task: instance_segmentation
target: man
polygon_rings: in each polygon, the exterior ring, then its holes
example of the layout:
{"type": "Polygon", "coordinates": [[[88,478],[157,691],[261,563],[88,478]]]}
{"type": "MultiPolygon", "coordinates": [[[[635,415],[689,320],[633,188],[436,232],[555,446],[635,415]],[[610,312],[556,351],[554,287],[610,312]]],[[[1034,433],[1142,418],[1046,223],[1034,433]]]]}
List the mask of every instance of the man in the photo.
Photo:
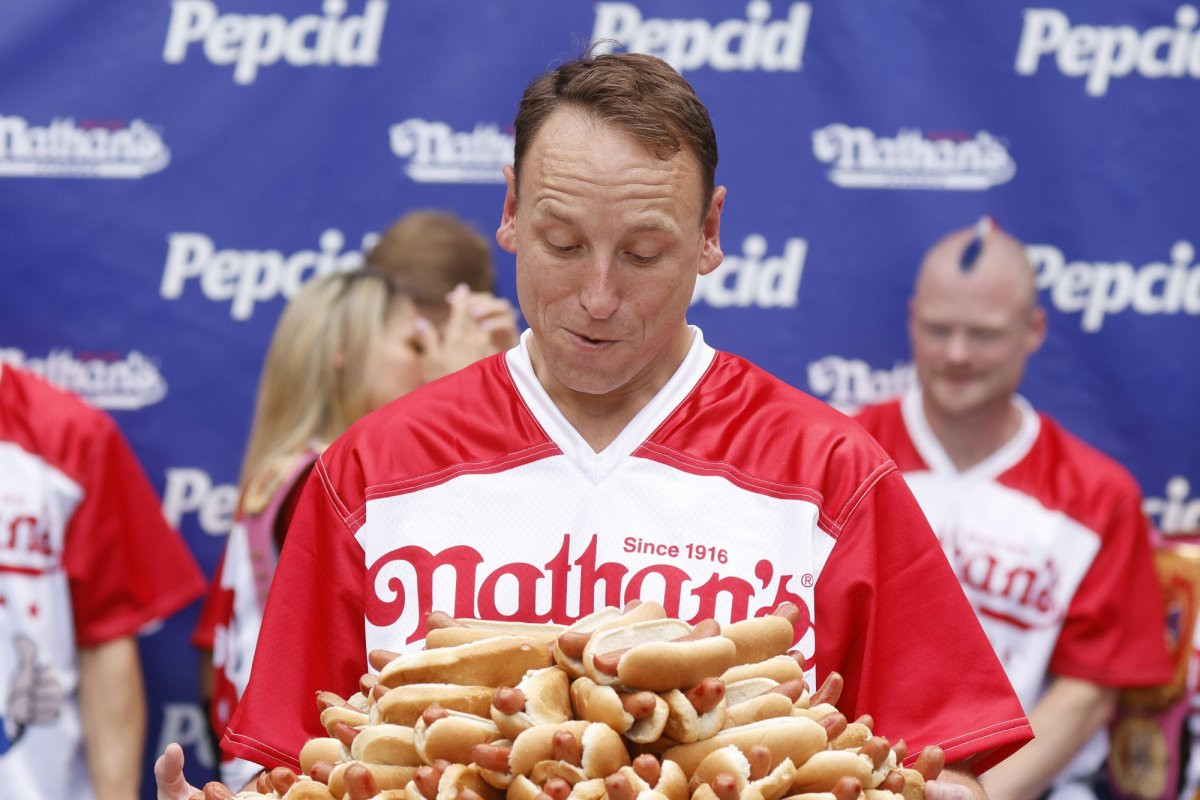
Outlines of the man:
{"type": "MultiPolygon", "coordinates": [[[[624,53],[569,63],[531,83],[520,106],[498,242],[516,255],[519,304],[530,327],[518,347],[427,386],[362,421],[323,455],[301,500],[276,577],[293,591],[272,593],[249,687],[224,744],[258,763],[292,765],[305,738],[321,733],[311,706],[315,687],[356,686],[370,650],[420,647],[429,610],[496,619],[567,622],[598,608],[645,596],[681,618],[742,619],[791,600],[803,610],[797,646],[811,658],[810,680],[836,670],[847,678],[840,706],[848,717],[871,712],[884,736],[907,739],[912,753],[937,742],[956,765],[930,784],[930,800],[982,796],[968,765],[984,769],[1028,739],[1028,725],[918,508],[885,453],[841,416],[736,357],[714,351],[684,319],[695,281],[722,261],[719,230],[726,189],[714,186],[716,143],[707,111],[683,79],[658,58],[624,53]]],[[[161,799],[187,798],[180,753],[173,748],[157,764],[161,799]]]]}
{"type": "Polygon", "coordinates": [[[1161,628],[1162,612],[1138,490],[1131,477],[1112,460],[1079,441],[1016,394],[1027,361],[1045,337],[1046,316],[1036,303],[1034,274],[1020,243],[985,218],[977,228],[954,231],[934,245],[923,261],[910,304],[909,329],[920,388],[897,401],[864,410],[858,419],[896,459],[935,531],[1027,711],[1037,739],[985,776],[984,784],[992,798],[1037,798],[1056,780],[1065,793],[1067,782],[1096,775],[1107,749],[1101,732],[1115,707],[1117,687],[1156,684],[1170,677],[1161,628]]]}
{"type": "Polygon", "coordinates": [[[0,725],[0,796],[49,800],[132,800],[138,796],[146,721],[146,711],[136,633],[148,623],[171,614],[203,593],[203,578],[180,537],[166,524],[156,495],[111,418],[23,370],[0,363],[0,635],[0,725]]]}

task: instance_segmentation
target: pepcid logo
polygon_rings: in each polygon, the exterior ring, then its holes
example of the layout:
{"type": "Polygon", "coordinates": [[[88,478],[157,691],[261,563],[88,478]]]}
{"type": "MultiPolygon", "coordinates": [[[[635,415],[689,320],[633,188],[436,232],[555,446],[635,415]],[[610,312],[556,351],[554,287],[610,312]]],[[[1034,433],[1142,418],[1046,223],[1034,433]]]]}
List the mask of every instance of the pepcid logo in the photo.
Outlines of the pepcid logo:
{"type": "Polygon", "coordinates": [[[285,256],[280,250],[254,250],[218,249],[211,238],[202,233],[186,232],[168,234],[167,252],[160,292],[163,299],[174,300],[181,297],[189,281],[196,281],[202,294],[213,302],[230,302],[230,316],[237,321],[251,318],[256,304],[281,296],[291,298],[306,281],[320,274],[350,270],[363,266],[364,254],[377,240],[377,234],[369,233],[363,237],[362,250],[345,250],[345,235],[337,229],[327,229],[320,235],[318,250],[301,250],[285,256]]]}
{"type": "Polygon", "coordinates": [[[638,6],[627,2],[597,2],[592,41],[599,43],[594,52],[605,53],[614,51],[613,40],[626,51],[643,53],[660,57],[681,73],[705,67],[720,71],[797,71],[801,69],[812,10],[808,3],[791,3],[784,17],[772,20],[772,7],[766,0],[751,0],[746,7],[745,17],[712,22],[698,18],[644,18],[638,6]]]}
{"type": "Polygon", "coordinates": [[[503,132],[496,124],[478,123],[472,131],[454,131],[450,125],[444,122],[412,118],[391,126],[389,136],[392,152],[399,158],[407,161],[404,171],[413,181],[425,183],[504,183],[503,168],[513,163],[514,136],[503,132]]]}
{"type": "Polygon", "coordinates": [[[163,515],[173,527],[179,528],[184,519],[195,513],[198,526],[207,534],[213,536],[226,536],[232,524],[238,500],[238,488],[236,484],[215,484],[209,473],[197,467],[174,467],[166,470],[166,482],[162,497],[163,515]]]}
{"type": "Polygon", "coordinates": [[[1184,475],[1175,475],[1167,481],[1163,497],[1146,497],[1143,501],[1143,512],[1154,521],[1161,532],[1167,536],[1184,534],[1197,535],[1200,531],[1200,497],[1191,496],[1191,483],[1184,475]]]}
{"type": "Polygon", "coordinates": [[[759,234],[750,234],[743,240],[741,256],[726,255],[721,265],[714,271],[698,278],[690,304],[704,303],[716,308],[739,307],[779,308],[796,306],[807,252],[807,241],[802,238],[790,238],[785,242],[781,255],[766,257],[768,247],[766,238],[759,234]]]}
{"type": "Polygon", "coordinates": [[[233,81],[245,85],[255,82],[260,68],[283,61],[294,67],[322,66],[357,67],[374,66],[377,62],[387,8],[387,0],[366,0],[362,15],[346,15],[346,0],[324,0],[321,14],[302,15],[290,20],[280,14],[220,14],[212,0],[174,0],[162,56],[166,63],[179,64],[185,60],[192,45],[211,63],[219,66],[234,65],[233,81]]]}
{"type": "Polygon", "coordinates": [[[78,124],[70,117],[56,118],[45,126],[32,125],[21,116],[0,116],[0,177],[46,177],[134,179],[163,170],[170,160],[170,153],[159,133],[143,120],[138,119],[128,122],[86,120],[78,124]]]}
{"type": "Polygon", "coordinates": [[[1166,25],[1152,27],[1141,31],[1129,25],[1102,26],[1072,25],[1066,15],[1058,9],[1042,8],[1026,9],[1015,64],[1016,74],[1029,76],[1036,74],[1043,57],[1053,55],[1055,65],[1061,74],[1070,77],[1086,77],[1085,90],[1090,96],[1099,97],[1107,93],[1112,79],[1125,77],[1135,72],[1147,79],[1193,77],[1200,77],[1200,38],[1195,31],[1200,15],[1192,5],[1182,5],[1176,10],[1173,27],[1166,25]]]}
{"type": "Polygon", "coordinates": [[[1194,263],[1196,249],[1188,241],[1178,241],[1170,249],[1169,260],[1136,266],[1128,262],[1068,261],[1062,250],[1052,245],[1038,244],[1026,246],[1026,254],[1036,271],[1036,284],[1039,290],[1045,290],[1053,307],[1066,314],[1080,314],[1080,328],[1087,333],[1099,332],[1108,316],[1132,310],[1140,315],[1180,314],[1200,315],[1200,264],[1194,263]]]}
{"type": "Polygon", "coordinates": [[[843,413],[852,414],[865,406],[881,402],[904,393],[917,384],[916,373],[912,363],[897,361],[892,368],[874,368],[864,360],[835,355],[829,355],[808,364],[808,388],[810,392],[843,413]]]}
{"type": "Polygon", "coordinates": [[[30,356],[16,348],[2,348],[0,352],[0,359],[35,373],[63,389],[75,393],[97,407],[109,410],[134,410],[160,402],[167,395],[168,387],[155,362],[136,350],[123,356],[111,355],[76,354],[70,349],[54,349],[44,356],[30,356]]]}
{"type": "Polygon", "coordinates": [[[826,174],[831,182],[842,188],[897,189],[983,190],[1009,181],[1015,173],[1015,164],[1003,142],[984,130],[971,135],[960,133],[936,134],[913,129],[902,130],[894,137],[879,136],[868,128],[834,123],[812,133],[813,153],[820,162],[832,165],[826,174]]]}

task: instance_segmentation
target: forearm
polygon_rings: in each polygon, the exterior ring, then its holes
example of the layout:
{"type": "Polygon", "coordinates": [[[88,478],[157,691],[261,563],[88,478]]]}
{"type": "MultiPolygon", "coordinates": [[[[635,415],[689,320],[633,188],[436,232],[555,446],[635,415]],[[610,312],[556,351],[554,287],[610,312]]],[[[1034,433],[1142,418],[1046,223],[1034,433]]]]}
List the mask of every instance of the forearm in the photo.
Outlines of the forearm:
{"type": "Polygon", "coordinates": [[[1055,679],[1028,716],[1036,737],[1033,741],[983,776],[984,784],[992,800],[1027,800],[1040,796],[1089,739],[1110,721],[1116,705],[1116,690],[1076,679],[1061,677],[1055,679]]]}
{"type": "Polygon", "coordinates": [[[89,771],[97,800],[134,800],[138,795],[146,725],[146,709],[139,652],[136,640],[132,635],[80,651],[80,707],[89,771]]]}
{"type": "Polygon", "coordinates": [[[979,779],[970,768],[957,764],[953,764],[945,767],[939,775],[936,780],[926,785],[926,800],[988,800],[989,795],[981,784],[979,779]]]}

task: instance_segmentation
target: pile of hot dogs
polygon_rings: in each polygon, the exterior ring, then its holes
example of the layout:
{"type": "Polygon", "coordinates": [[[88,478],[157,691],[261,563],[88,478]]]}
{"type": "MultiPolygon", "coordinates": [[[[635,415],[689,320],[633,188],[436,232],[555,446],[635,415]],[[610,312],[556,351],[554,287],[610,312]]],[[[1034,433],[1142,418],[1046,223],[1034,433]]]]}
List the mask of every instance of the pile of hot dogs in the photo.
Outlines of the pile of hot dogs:
{"type": "Polygon", "coordinates": [[[205,786],[204,800],[275,798],[290,800],[700,800],[924,800],[924,781],[937,776],[944,764],[941,750],[927,747],[912,768],[904,768],[905,746],[873,735],[870,716],[850,722],[835,708],[843,681],[834,672],[815,693],[808,693],[799,657],[789,652],[799,609],[786,603],[772,614],[723,627],[711,619],[694,625],[667,616],[661,605],[650,602],[598,611],[568,627],[452,619],[438,611],[430,615],[426,650],[400,655],[378,651],[370,656],[377,673],[362,676],[358,693],[347,699],[322,691],[316,699],[328,737],[310,740],[299,753],[304,778],[282,767],[260,776],[255,790],[233,795],[221,783],[205,786]]]}

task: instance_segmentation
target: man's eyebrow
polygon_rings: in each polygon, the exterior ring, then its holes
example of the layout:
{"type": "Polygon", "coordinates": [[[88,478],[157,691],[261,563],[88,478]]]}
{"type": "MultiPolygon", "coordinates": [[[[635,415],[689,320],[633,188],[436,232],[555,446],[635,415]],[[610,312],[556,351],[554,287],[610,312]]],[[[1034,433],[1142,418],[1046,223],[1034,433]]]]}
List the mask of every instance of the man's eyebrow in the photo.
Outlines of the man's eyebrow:
{"type": "Polygon", "coordinates": [[[568,225],[574,224],[574,219],[569,213],[559,207],[557,204],[545,201],[540,201],[534,207],[534,216],[547,216],[568,225]]]}

